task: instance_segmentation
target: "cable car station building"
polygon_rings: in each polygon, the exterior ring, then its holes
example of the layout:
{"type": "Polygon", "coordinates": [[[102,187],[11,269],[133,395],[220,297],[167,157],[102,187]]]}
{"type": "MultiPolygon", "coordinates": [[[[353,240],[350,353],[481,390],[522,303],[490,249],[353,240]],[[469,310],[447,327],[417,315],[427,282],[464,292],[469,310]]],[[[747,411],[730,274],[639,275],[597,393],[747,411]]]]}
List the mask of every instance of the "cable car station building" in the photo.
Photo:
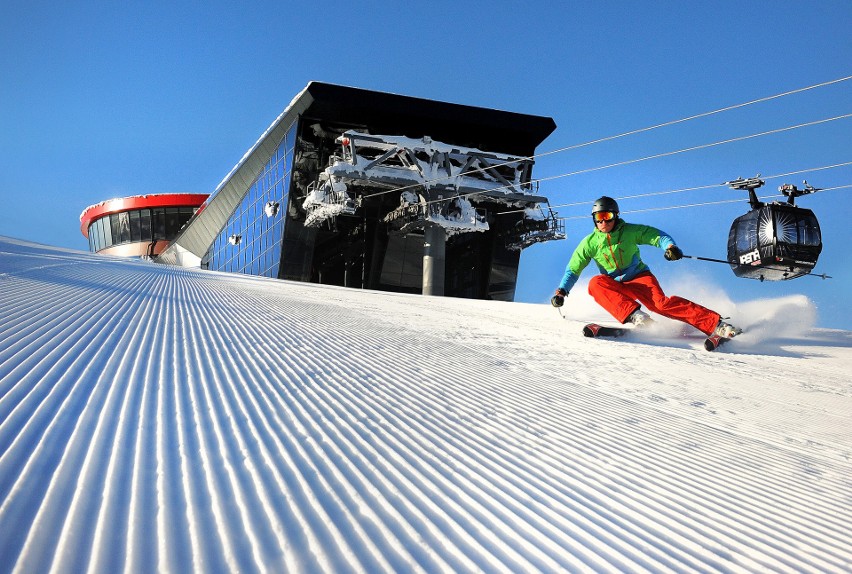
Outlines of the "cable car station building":
{"type": "Polygon", "coordinates": [[[89,241],[89,247],[92,252],[125,257],[154,258],[177,236],[181,229],[209,196],[205,194],[170,193],[116,198],[87,207],[80,216],[81,232],[89,241]]]}
{"type": "Polygon", "coordinates": [[[559,221],[531,182],[536,147],[556,128],[553,119],[314,82],[310,83],[269,127],[156,260],[163,263],[349,287],[472,298],[513,300],[521,249],[536,243],[565,237],[559,221]]]}

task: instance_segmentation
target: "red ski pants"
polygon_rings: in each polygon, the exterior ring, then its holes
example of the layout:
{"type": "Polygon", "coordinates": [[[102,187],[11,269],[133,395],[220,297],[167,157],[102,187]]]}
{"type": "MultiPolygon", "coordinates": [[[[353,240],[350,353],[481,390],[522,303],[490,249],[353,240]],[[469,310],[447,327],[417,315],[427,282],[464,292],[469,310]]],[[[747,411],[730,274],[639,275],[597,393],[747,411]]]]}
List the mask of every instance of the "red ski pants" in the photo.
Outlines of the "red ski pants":
{"type": "Polygon", "coordinates": [[[709,336],[714,330],[720,319],[720,314],[679,296],[666,297],[654,274],[644,271],[631,280],[619,282],[606,275],[599,275],[592,278],[589,283],[588,290],[591,296],[619,322],[624,323],[633,312],[640,307],[637,301],[651,311],[666,317],[688,323],[709,336]]]}

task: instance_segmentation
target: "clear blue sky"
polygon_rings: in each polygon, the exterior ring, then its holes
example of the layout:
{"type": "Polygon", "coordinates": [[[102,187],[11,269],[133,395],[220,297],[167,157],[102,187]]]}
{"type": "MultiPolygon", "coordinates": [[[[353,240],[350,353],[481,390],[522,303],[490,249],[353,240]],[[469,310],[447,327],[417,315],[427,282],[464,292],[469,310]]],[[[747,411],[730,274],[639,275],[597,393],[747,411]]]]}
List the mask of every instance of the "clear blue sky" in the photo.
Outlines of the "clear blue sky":
{"type": "MultiPolygon", "coordinates": [[[[79,229],[79,213],[87,206],[112,197],[159,192],[211,192],[294,96],[311,80],[554,117],[558,128],[538,150],[549,151],[852,75],[852,4],[849,0],[677,2],[321,2],[52,2],[11,0],[0,4],[0,234],[69,248],[88,249],[79,229]]],[[[852,117],[812,127],[549,181],[540,188],[553,204],[586,203],[558,210],[564,216],[587,215],[589,202],[604,194],[620,197],[708,185],[759,173],[769,176],[852,161],[852,117]]],[[[540,158],[533,174],[543,178],[852,113],[852,80],[670,127],[540,158]]],[[[847,187],[798,200],[820,217],[825,247],[816,270],[835,277],[825,281],[811,277],[773,284],[735,278],[727,266],[688,260],[670,264],[654,251],[644,255],[664,284],[695,276],[739,301],[804,293],[818,305],[820,326],[852,329],[848,229],[852,191],[847,187]]],[[[620,201],[626,219],[655,225],[672,234],[687,254],[725,258],[729,223],[748,208],[744,195],[721,188],[620,201]],[[740,198],[743,203],[629,214],[635,210],[740,198]]],[[[568,241],[540,244],[523,252],[517,300],[547,301],[576,242],[591,229],[588,218],[568,221],[568,241]]],[[[852,165],[767,181],[764,193],[774,193],[780,183],[808,181],[818,187],[852,185],[852,165]]]]}

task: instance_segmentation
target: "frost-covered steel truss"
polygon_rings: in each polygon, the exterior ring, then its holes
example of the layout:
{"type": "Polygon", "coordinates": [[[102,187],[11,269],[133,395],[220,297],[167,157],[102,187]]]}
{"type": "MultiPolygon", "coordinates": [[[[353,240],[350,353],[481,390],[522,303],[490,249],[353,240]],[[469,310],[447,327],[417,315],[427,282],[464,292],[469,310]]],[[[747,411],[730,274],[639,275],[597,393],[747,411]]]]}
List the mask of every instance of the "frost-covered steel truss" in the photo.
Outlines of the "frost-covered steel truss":
{"type": "Polygon", "coordinates": [[[347,187],[345,183],[321,176],[321,180],[308,184],[307,195],[303,203],[306,214],[305,227],[315,227],[340,215],[354,215],[360,203],[360,197],[356,197],[348,192],[347,187]]]}
{"type": "Polygon", "coordinates": [[[428,225],[433,224],[444,228],[449,236],[461,233],[481,231],[487,231],[489,227],[486,210],[482,208],[475,208],[464,196],[456,196],[449,199],[440,199],[436,201],[428,202],[421,200],[418,195],[410,192],[403,192],[400,207],[392,211],[385,216],[384,221],[391,224],[396,231],[403,234],[424,229],[428,225]]]}
{"type": "Polygon", "coordinates": [[[554,240],[561,240],[566,238],[564,222],[558,218],[555,212],[548,206],[546,211],[540,204],[534,207],[525,209],[523,219],[518,224],[514,234],[510,235],[506,245],[510,249],[519,251],[534,244],[554,240]]]}
{"type": "Polygon", "coordinates": [[[306,214],[306,226],[315,227],[332,218],[355,213],[362,197],[398,192],[400,199],[400,207],[386,215],[385,221],[401,223],[404,229],[432,223],[442,226],[451,233],[489,230],[485,211],[472,205],[480,200],[523,209],[534,208],[547,200],[533,194],[530,181],[533,162],[530,158],[494,153],[442,143],[427,137],[415,139],[398,136],[368,134],[349,130],[335,140],[340,146],[340,154],[333,156],[315,184],[311,186],[303,204],[306,214]]]}
{"type": "Polygon", "coordinates": [[[329,176],[338,178],[342,181],[369,179],[372,184],[390,188],[406,186],[416,186],[431,190],[453,191],[464,194],[477,191],[490,192],[504,196],[529,196],[529,180],[533,161],[528,158],[521,158],[503,154],[486,153],[479,150],[445,144],[426,137],[418,140],[399,136],[378,136],[349,131],[336,140],[341,144],[342,156],[325,170],[329,176]]]}

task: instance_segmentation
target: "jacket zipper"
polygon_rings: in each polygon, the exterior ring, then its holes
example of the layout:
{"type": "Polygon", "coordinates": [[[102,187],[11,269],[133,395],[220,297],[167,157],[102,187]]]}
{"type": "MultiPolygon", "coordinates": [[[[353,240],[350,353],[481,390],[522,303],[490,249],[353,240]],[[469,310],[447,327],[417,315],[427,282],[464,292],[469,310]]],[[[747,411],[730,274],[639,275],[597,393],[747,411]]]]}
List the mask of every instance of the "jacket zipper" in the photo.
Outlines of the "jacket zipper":
{"type": "Polygon", "coordinates": [[[616,262],[616,258],[613,247],[611,241],[611,233],[606,234],[607,241],[609,248],[611,257],[611,261],[616,270],[620,269],[621,265],[616,262]]]}

